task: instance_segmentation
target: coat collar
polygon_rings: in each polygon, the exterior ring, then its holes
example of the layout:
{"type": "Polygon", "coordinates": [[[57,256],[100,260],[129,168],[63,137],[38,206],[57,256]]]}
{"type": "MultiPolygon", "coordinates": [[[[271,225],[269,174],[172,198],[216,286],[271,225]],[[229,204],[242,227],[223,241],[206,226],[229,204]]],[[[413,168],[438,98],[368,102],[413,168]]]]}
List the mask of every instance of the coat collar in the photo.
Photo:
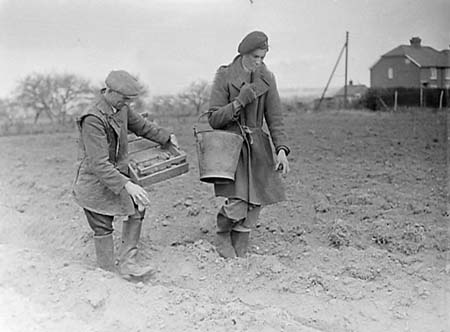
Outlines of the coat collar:
{"type": "Polygon", "coordinates": [[[96,109],[100,111],[101,113],[105,115],[110,116],[114,115],[113,109],[112,109],[111,105],[109,105],[105,98],[103,94],[101,94],[98,99],[95,105],[96,109]]]}
{"type": "MultiPolygon", "coordinates": [[[[244,69],[241,62],[242,56],[237,56],[230,65],[230,79],[231,83],[236,89],[240,90],[243,84],[247,82],[248,74],[244,69]]],[[[265,64],[264,63],[257,73],[254,82],[257,89],[257,96],[264,94],[268,90],[270,86],[270,82],[265,64]]]]}
{"type": "Polygon", "coordinates": [[[96,109],[106,116],[106,118],[111,126],[119,137],[120,136],[121,128],[120,130],[122,121],[120,116],[121,110],[114,112],[112,107],[106,100],[103,94],[101,94],[95,105],[96,109]]]}
{"type": "Polygon", "coordinates": [[[242,86],[246,81],[247,83],[248,74],[244,69],[242,66],[241,61],[242,58],[243,57],[239,56],[234,59],[230,66],[230,80],[233,85],[239,90],[240,90],[242,86]]]}

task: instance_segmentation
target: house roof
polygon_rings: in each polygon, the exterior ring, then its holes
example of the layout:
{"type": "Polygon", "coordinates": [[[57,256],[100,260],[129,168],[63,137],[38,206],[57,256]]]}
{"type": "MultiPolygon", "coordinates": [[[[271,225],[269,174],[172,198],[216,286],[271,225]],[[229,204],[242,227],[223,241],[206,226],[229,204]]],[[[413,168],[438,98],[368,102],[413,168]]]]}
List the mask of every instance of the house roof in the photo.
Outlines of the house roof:
{"type": "Polygon", "coordinates": [[[383,57],[388,57],[403,56],[409,58],[413,62],[420,67],[450,67],[450,54],[449,50],[438,51],[431,47],[427,46],[422,46],[400,45],[382,56],[383,57]]]}
{"type": "MultiPolygon", "coordinates": [[[[347,85],[347,96],[360,96],[364,94],[367,90],[369,88],[365,85],[361,84],[349,84],[351,85],[347,85]]],[[[342,96],[343,98],[345,91],[345,87],[342,87],[336,92],[334,96],[337,97],[342,96]]]]}
{"type": "Polygon", "coordinates": [[[443,59],[444,63],[444,67],[450,67],[450,50],[444,50],[442,51],[444,60],[443,59]]]}

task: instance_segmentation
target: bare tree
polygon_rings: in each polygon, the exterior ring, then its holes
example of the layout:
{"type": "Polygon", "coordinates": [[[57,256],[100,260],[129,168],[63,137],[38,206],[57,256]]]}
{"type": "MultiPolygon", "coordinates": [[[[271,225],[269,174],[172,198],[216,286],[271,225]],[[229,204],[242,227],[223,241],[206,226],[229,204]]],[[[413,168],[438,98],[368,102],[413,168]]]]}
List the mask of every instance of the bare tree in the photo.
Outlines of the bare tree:
{"type": "Polygon", "coordinates": [[[24,107],[34,110],[34,123],[36,123],[43,113],[47,115],[51,122],[57,121],[58,124],[65,125],[69,114],[72,114],[89,102],[93,96],[93,92],[89,82],[79,77],[72,74],[49,74],[35,73],[27,76],[19,83],[16,93],[16,100],[24,107]]]}
{"type": "Polygon", "coordinates": [[[189,86],[184,92],[178,96],[189,105],[195,109],[195,114],[199,114],[203,106],[209,102],[210,87],[209,82],[202,80],[192,82],[189,86]]]}
{"type": "Polygon", "coordinates": [[[148,85],[147,85],[141,81],[137,75],[135,75],[135,77],[138,81],[140,87],[139,92],[139,96],[135,99],[133,101],[131,105],[133,109],[140,113],[147,112],[148,110],[150,101],[149,100],[149,94],[150,96],[148,85]]]}
{"type": "Polygon", "coordinates": [[[0,99],[0,121],[4,120],[11,121],[18,119],[23,119],[30,116],[30,112],[24,109],[17,102],[17,100],[9,98],[4,98],[6,99],[0,99]]]}
{"type": "Polygon", "coordinates": [[[189,111],[187,106],[187,102],[179,96],[170,94],[168,95],[162,95],[154,96],[152,100],[151,107],[152,113],[157,114],[162,116],[166,116],[170,115],[171,116],[181,117],[189,115],[189,111]]]}
{"type": "Polygon", "coordinates": [[[10,116],[8,111],[7,100],[1,99],[0,100],[0,121],[5,120],[9,120],[10,116]]]}

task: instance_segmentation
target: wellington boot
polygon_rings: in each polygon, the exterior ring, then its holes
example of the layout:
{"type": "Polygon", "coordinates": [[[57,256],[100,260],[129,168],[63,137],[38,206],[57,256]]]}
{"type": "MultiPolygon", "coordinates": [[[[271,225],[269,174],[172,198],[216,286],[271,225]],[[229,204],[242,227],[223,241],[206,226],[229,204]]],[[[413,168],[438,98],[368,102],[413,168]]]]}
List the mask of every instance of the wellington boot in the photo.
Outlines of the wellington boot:
{"type": "Polygon", "coordinates": [[[142,221],[138,220],[129,220],[123,222],[122,239],[122,244],[117,264],[119,273],[124,279],[141,278],[154,273],[156,271],[150,266],[140,266],[136,261],[138,250],[138,244],[141,232],[142,225],[142,221]]]}
{"type": "Polygon", "coordinates": [[[231,240],[230,232],[219,232],[221,233],[216,233],[216,250],[219,254],[221,256],[225,258],[232,258],[236,257],[236,253],[232,245],[231,240]]]}
{"type": "Polygon", "coordinates": [[[231,235],[232,244],[237,256],[240,257],[245,257],[248,251],[249,238],[250,232],[241,232],[233,231],[232,230],[231,235]]]}
{"type": "Polygon", "coordinates": [[[154,267],[148,266],[142,266],[137,263],[136,258],[137,253],[137,249],[129,251],[127,255],[123,257],[121,261],[119,261],[118,268],[119,274],[125,279],[141,278],[152,275],[155,271],[154,267]]]}
{"type": "Polygon", "coordinates": [[[94,240],[96,253],[97,263],[99,267],[105,270],[113,272],[115,270],[114,261],[114,249],[113,238],[112,234],[101,236],[94,236],[94,240]]]}

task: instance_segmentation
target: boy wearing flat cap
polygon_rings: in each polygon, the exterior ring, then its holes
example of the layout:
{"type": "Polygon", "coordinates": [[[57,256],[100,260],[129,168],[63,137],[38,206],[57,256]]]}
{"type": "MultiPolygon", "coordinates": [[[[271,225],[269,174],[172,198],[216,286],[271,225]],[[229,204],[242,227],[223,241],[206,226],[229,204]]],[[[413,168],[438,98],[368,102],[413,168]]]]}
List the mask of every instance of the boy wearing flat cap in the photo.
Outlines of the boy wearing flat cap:
{"type": "Polygon", "coordinates": [[[83,208],[89,225],[93,231],[98,266],[106,270],[117,271],[125,278],[142,277],[153,270],[149,267],[141,267],[136,264],[137,247],[139,240],[145,212],[144,208],[149,202],[148,194],[142,187],[130,181],[128,174],[128,131],[145,138],[163,145],[171,144],[178,145],[176,137],[166,130],[148,121],[129,107],[129,102],[140,94],[140,86],[137,80],[127,72],[122,70],[111,71],[105,81],[106,86],[98,97],[77,120],[80,133],[79,146],[80,162],[74,183],[73,191],[76,202],[83,208]],[[123,223],[121,251],[118,256],[117,261],[114,260],[113,225],[114,216],[129,216],[123,223]]]}
{"type": "Polygon", "coordinates": [[[210,97],[209,122],[212,128],[230,131],[244,136],[244,142],[239,159],[234,183],[214,183],[215,195],[227,198],[217,215],[217,224],[216,247],[219,254],[225,258],[246,256],[251,231],[255,225],[262,207],[285,200],[285,195],[279,173],[285,174],[289,171],[287,138],[283,126],[283,119],[280,100],[274,75],[267,68],[263,61],[268,51],[268,38],[262,31],[252,31],[238,44],[238,54],[230,64],[219,68],[215,76],[210,97]],[[265,132],[262,128],[265,119],[269,133],[265,132]],[[273,154],[270,137],[275,148],[276,158],[273,154]]]}

